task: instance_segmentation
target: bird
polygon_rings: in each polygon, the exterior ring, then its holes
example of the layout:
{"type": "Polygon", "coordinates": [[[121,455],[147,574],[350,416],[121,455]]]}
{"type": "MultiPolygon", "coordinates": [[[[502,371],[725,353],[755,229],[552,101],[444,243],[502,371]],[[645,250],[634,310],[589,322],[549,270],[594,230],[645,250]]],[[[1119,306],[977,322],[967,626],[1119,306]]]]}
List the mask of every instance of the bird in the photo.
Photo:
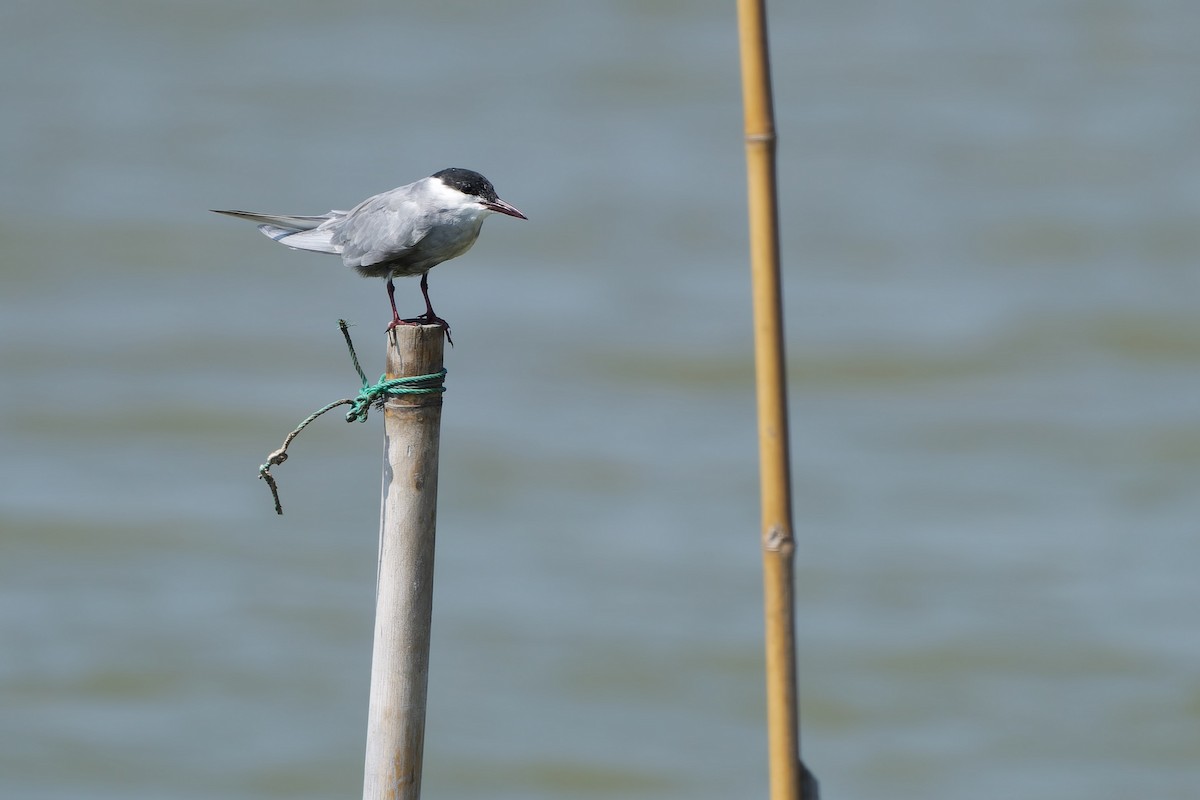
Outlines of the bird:
{"type": "Polygon", "coordinates": [[[212,208],[213,212],[258,223],[258,230],[273,240],[297,250],[340,255],[344,264],[363,276],[386,278],[393,318],[387,330],[406,324],[433,324],[441,326],[451,344],[449,324],[434,312],[428,293],[428,271],[436,265],[466,253],[477,240],[484,220],[495,213],[528,220],[521,211],[499,198],[492,183],[480,173],[465,168],[447,168],[412,183],[369,197],[348,211],[335,210],[315,216],[281,215],[212,208]],[[416,318],[402,319],[396,308],[394,277],[419,275],[426,311],[416,318]]]}

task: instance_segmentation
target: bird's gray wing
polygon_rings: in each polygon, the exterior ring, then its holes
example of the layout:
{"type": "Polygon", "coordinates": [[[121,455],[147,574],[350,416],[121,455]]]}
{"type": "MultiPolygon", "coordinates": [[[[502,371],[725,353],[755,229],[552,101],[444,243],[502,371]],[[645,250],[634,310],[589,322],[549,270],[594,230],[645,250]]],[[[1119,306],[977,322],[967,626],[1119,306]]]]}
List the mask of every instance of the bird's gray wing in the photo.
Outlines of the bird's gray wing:
{"type": "Polygon", "coordinates": [[[330,243],[339,247],[346,265],[362,269],[403,260],[416,255],[415,250],[429,232],[429,223],[423,218],[420,205],[408,191],[393,190],[369,198],[347,213],[343,219],[330,225],[335,231],[330,243]]]}
{"type": "Polygon", "coordinates": [[[326,224],[339,218],[344,212],[334,211],[319,216],[278,215],[232,210],[213,210],[218,213],[259,223],[257,227],[265,235],[291,248],[333,254],[340,254],[340,248],[332,242],[332,232],[326,224]]]}

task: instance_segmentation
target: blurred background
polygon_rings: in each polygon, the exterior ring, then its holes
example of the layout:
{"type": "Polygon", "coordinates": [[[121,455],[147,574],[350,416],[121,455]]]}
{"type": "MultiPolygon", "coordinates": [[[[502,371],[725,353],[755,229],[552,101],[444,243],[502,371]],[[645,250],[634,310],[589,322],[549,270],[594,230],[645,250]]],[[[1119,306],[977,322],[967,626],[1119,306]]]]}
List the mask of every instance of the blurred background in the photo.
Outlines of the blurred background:
{"type": "MultiPolygon", "coordinates": [[[[286,515],[277,518],[256,468],[300,419],[358,387],[335,321],[349,319],[368,375],[381,372],[388,310],[383,282],[350,275],[336,259],[289,251],[207,208],[320,214],[453,165],[481,170],[530,220],[490,219],[475,250],[430,274],[435,307],[454,324],[443,426],[437,579],[424,786],[427,798],[752,798],[766,795],[756,457],[741,109],[734,5],[720,2],[294,3],[8,1],[0,20],[0,797],[30,800],[356,797],[361,793],[382,445],[379,416],[349,427],[332,413],[307,430],[277,473],[286,515]]],[[[830,797],[1192,798],[1200,781],[1200,491],[1200,276],[1200,50],[1200,6],[1186,0],[823,2],[771,4],[791,389],[804,755],[830,797]]],[[[422,310],[416,280],[398,282],[402,314],[422,310]]]]}

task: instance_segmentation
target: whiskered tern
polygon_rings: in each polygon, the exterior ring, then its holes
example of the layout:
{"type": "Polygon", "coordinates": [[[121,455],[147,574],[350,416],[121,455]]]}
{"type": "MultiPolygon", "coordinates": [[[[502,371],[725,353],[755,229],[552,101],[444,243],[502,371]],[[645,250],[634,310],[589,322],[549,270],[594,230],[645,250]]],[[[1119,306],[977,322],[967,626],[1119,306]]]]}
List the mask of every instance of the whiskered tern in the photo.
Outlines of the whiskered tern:
{"type": "Polygon", "coordinates": [[[428,294],[428,272],[432,267],[465,253],[475,243],[484,220],[494,212],[526,220],[525,214],[499,198],[491,182],[478,172],[461,168],[447,168],[422,179],[366,199],[349,211],[333,211],[317,216],[276,215],[232,210],[214,212],[252,221],[265,236],[294,249],[342,256],[343,263],[364,276],[386,278],[393,318],[387,330],[403,324],[438,324],[450,338],[449,324],[434,312],[428,294]],[[393,277],[418,275],[427,311],[416,318],[402,319],[396,309],[393,277]]]}

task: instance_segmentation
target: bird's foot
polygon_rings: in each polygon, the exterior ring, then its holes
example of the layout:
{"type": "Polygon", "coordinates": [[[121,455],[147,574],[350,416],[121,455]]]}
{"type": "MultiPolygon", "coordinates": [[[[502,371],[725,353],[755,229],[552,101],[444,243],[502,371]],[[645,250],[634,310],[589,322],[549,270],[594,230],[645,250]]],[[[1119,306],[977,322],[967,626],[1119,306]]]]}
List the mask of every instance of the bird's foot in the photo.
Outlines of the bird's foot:
{"type": "Polygon", "coordinates": [[[402,319],[395,317],[385,330],[390,331],[399,326],[404,325],[436,325],[442,329],[448,342],[453,346],[453,341],[451,337],[451,330],[448,322],[442,318],[432,314],[426,313],[417,317],[402,319]]]}

